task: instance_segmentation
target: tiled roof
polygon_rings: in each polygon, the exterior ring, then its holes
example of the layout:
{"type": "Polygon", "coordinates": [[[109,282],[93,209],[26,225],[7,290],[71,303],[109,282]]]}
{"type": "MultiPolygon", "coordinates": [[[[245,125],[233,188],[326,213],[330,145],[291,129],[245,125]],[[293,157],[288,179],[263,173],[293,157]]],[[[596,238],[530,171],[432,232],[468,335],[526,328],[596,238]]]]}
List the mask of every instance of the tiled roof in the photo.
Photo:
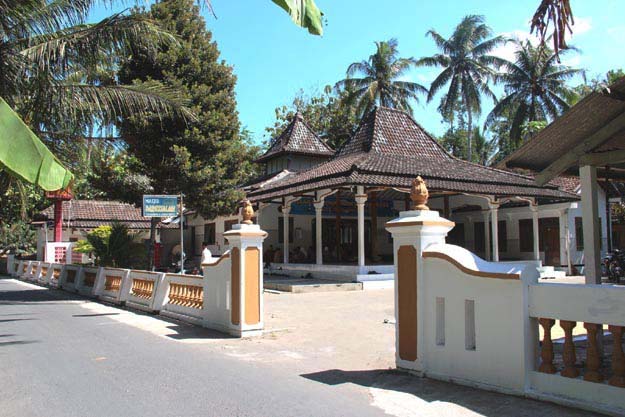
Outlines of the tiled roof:
{"type": "MultiPolygon", "coordinates": [[[[109,225],[115,222],[120,222],[125,224],[130,229],[150,229],[150,218],[144,217],[142,215],[141,209],[130,204],[114,201],[82,200],[71,200],[69,201],[63,201],[63,224],[68,227],[85,228],[93,228],[104,225],[109,225]]],[[[50,220],[54,218],[54,210],[52,205],[41,212],[38,217],[46,220],[50,220]]],[[[175,227],[175,226],[160,224],[159,227],[164,228],[175,227]]]]}
{"type": "Polygon", "coordinates": [[[273,140],[268,151],[255,161],[262,162],[279,155],[284,154],[296,154],[325,157],[329,157],[334,155],[334,150],[322,141],[304,120],[301,114],[298,112],[293,119],[279,136],[273,140]]]}
{"type": "Polygon", "coordinates": [[[364,117],[352,138],[339,150],[334,158],[311,169],[271,183],[248,193],[249,198],[257,201],[325,188],[352,185],[399,187],[404,188],[409,187],[412,180],[419,175],[423,177],[432,191],[447,191],[504,196],[519,196],[569,200],[578,198],[573,194],[560,190],[556,186],[538,187],[530,177],[461,160],[450,155],[417,123],[407,113],[387,108],[377,108],[364,117]]]}

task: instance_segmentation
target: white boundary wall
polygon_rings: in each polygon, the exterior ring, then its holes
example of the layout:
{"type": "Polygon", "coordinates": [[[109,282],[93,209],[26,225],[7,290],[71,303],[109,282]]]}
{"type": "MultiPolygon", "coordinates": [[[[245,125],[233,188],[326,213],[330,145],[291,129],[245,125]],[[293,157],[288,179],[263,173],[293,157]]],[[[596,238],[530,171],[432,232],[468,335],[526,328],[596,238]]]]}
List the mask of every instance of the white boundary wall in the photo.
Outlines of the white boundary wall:
{"type": "MultiPolygon", "coordinates": [[[[530,263],[497,263],[487,262],[461,247],[445,244],[445,236],[454,224],[439,217],[436,212],[401,212],[400,218],[387,223],[387,229],[393,234],[396,272],[396,302],[397,366],[431,377],[501,392],[527,396],[614,415],[625,415],[625,388],[614,384],[625,384],[625,371],[617,366],[609,370],[599,368],[600,354],[599,341],[586,336],[585,353],[577,352],[576,359],[569,364],[569,369],[578,369],[578,376],[567,377],[560,375],[572,357],[563,355],[560,362],[553,362],[554,351],[551,347],[551,330],[539,341],[538,319],[547,319],[560,327],[559,319],[581,327],[586,324],[599,329],[604,325],[614,326],[615,330],[625,331],[625,287],[606,285],[547,284],[538,282],[538,270],[530,263]],[[402,283],[412,298],[399,295],[398,288],[402,283]],[[600,377],[613,379],[609,384],[600,377]],[[599,378],[597,383],[585,379],[599,378]],[[411,314],[416,318],[412,327],[411,314]]],[[[620,362],[625,366],[625,358],[613,344],[612,364],[620,362]]],[[[564,337],[564,350],[575,351],[571,333],[564,337]]]]}

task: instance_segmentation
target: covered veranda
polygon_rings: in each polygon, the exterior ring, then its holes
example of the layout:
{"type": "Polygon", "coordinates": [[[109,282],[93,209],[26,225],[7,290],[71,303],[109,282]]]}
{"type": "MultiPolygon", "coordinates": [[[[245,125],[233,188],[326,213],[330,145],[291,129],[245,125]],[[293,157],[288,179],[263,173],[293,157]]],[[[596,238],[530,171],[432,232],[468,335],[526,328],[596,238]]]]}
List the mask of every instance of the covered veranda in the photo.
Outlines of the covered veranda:
{"type": "Polygon", "coordinates": [[[621,78],[611,85],[587,96],[502,162],[503,166],[510,168],[523,168],[537,172],[536,185],[546,184],[557,176],[563,174],[576,175],[580,176],[584,250],[585,276],[587,284],[601,284],[600,222],[598,189],[601,182],[625,179],[625,78],[621,78]]]}
{"type": "MultiPolygon", "coordinates": [[[[308,170],[248,188],[247,197],[258,204],[258,223],[271,233],[272,226],[266,224],[274,211],[280,223],[276,229],[280,235],[282,267],[289,267],[303,271],[345,275],[352,280],[383,279],[385,275],[392,274],[392,249],[383,225],[408,207],[410,185],[417,176],[421,176],[426,182],[431,194],[430,207],[441,212],[444,217],[454,220],[454,211],[470,208],[477,213],[483,229],[482,237],[486,240],[482,257],[499,262],[499,210],[503,205],[512,203],[525,205],[532,214],[533,240],[532,261],[539,261],[539,205],[573,201],[577,198],[574,194],[560,190],[556,185],[537,186],[532,178],[506,171],[474,164],[451,156],[406,113],[386,108],[377,108],[364,117],[355,134],[330,160],[308,170]],[[310,216],[311,222],[305,224],[310,230],[314,254],[306,265],[293,258],[291,244],[298,245],[300,238],[292,239],[293,214],[310,216]]],[[[468,242],[469,249],[475,249],[475,238],[468,242]]]]}

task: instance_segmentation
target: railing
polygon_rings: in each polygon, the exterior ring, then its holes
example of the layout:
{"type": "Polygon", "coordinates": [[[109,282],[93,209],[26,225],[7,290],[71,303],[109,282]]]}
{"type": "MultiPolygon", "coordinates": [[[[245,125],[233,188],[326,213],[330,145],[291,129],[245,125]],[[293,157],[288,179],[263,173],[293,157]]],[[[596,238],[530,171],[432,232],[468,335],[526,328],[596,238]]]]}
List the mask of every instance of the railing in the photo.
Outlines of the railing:
{"type": "Polygon", "coordinates": [[[263,326],[262,241],[267,235],[256,225],[240,225],[239,229],[230,231],[227,238],[236,241],[232,252],[227,252],[213,262],[202,265],[204,276],[170,274],[113,268],[82,266],[74,264],[47,263],[41,264],[37,261],[13,261],[19,278],[26,279],[35,276],[40,277],[40,283],[89,296],[95,296],[107,301],[146,311],[157,313],[222,331],[241,337],[261,334],[263,326]]]}
{"type": "Polygon", "coordinates": [[[153,297],[155,286],[156,281],[149,280],[143,279],[133,279],[131,293],[135,297],[145,299],[149,299],[153,297]]]}
{"type": "Polygon", "coordinates": [[[184,284],[171,283],[169,289],[168,299],[169,304],[177,305],[197,309],[203,309],[203,286],[184,284]]]}
{"type": "Polygon", "coordinates": [[[162,282],[162,291],[165,295],[161,309],[161,314],[175,318],[201,324],[203,319],[204,289],[204,280],[202,276],[174,274],[166,274],[162,282]]]}
{"type": "Polygon", "coordinates": [[[529,288],[529,313],[536,321],[540,327],[542,334],[536,370],[531,376],[531,386],[537,392],[570,397],[592,404],[599,402],[621,413],[625,412],[625,369],[625,356],[623,350],[623,334],[625,330],[625,288],[619,286],[599,285],[551,284],[535,284],[529,288]]]}
{"type": "Polygon", "coordinates": [[[159,287],[163,279],[164,274],[160,273],[144,271],[130,270],[127,280],[128,284],[126,289],[123,290],[121,297],[129,306],[146,311],[159,311],[162,304],[162,297],[164,296],[159,294],[159,287]]]}

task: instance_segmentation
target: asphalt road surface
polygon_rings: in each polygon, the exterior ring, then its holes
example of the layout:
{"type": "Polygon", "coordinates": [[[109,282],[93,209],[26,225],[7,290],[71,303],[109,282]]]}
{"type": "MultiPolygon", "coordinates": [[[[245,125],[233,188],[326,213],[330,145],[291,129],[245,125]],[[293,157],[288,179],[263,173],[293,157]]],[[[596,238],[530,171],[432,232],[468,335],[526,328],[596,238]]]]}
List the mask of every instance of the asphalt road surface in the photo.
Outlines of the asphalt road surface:
{"type": "Polygon", "coordinates": [[[111,316],[117,313],[98,314],[84,308],[85,299],[7,279],[0,279],[0,416],[81,416],[356,416],[376,416],[385,415],[379,408],[372,406],[366,393],[347,384],[337,385],[320,382],[268,364],[237,359],[200,344],[190,344],[162,337],[115,320],[111,316]]]}

